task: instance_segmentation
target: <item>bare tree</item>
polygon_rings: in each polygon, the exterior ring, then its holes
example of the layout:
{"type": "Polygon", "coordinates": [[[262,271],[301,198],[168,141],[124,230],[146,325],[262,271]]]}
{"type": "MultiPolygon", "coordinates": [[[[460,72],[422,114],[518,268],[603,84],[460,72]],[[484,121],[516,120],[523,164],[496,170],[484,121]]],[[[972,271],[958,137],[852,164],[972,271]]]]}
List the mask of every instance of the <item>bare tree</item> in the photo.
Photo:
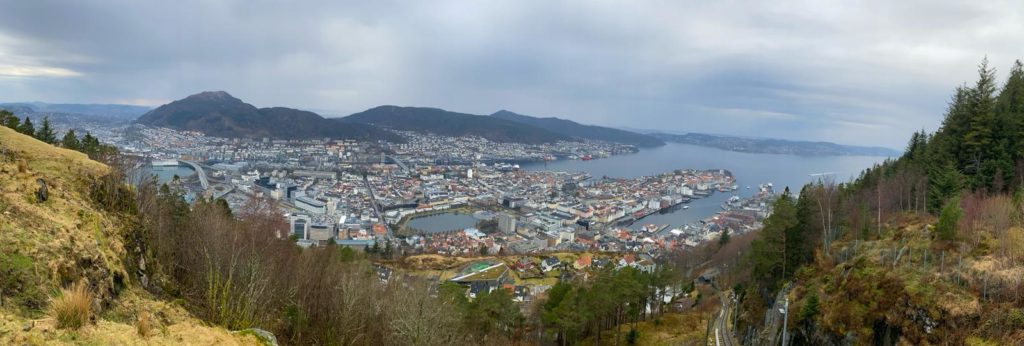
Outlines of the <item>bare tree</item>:
{"type": "Polygon", "coordinates": [[[831,174],[820,174],[817,184],[814,188],[816,201],[819,207],[819,212],[822,224],[822,242],[823,252],[826,257],[830,257],[830,247],[833,235],[833,211],[835,204],[835,198],[837,187],[834,178],[831,174]]]}

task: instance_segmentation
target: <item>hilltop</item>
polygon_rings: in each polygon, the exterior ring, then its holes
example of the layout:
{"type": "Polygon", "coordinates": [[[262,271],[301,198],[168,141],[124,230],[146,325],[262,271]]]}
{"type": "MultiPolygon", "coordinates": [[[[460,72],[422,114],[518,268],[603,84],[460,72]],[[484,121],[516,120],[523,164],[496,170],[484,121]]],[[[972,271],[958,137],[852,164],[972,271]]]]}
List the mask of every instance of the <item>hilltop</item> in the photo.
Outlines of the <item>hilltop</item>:
{"type": "Polygon", "coordinates": [[[585,125],[569,120],[552,117],[543,118],[519,114],[505,110],[501,110],[492,114],[491,117],[512,121],[545,129],[568,137],[593,140],[598,140],[633,145],[641,147],[654,147],[664,145],[664,141],[652,136],[616,129],[592,125],[585,125]]]}
{"type": "Polygon", "coordinates": [[[320,139],[324,138],[341,139],[382,140],[397,142],[404,141],[400,136],[373,126],[354,123],[344,123],[328,120],[315,113],[283,107],[257,108],[223,91],[206,91],[161,106],[140,116],[135,122],[145,125],[170,128],[180,130],[198,131],[212,136],[234,138],[242,137],[253,138],[268,137],[278,139],[320,139]]]}
{"type": "Polygon", "coordinates": [[[536,144],[560,141],[574,141],[572,137],[561,134],[539,127],[499,118],[486,116],[454,112],[436,108],[414,107],[403,107],[386,105],[373,108],[335,120],[342,123],[371,124],[397,130],[420,132],[452,137],[471,136],[481,137],[495,142],[536,144]]]}
{"type": "Polygon", "coordinates": [[[206,327],[180,306],[155,299],[135,282],[124,239],[126,230],[131,226],[126,220],[93,202],[90,197],[95,179],[109,172],[109,168],[75,151],[55,147],[0,126],[0,262],[0,344],[138,344],[142,343],[169,344],[192,342],[214,344],[258,344],[254,337],[239,337],[221,328],[206,327]],[[77,282],[84,282],[95,298],[92,303],[95,321],[78,330],[55,329],[54,320],[46,311],[54,291],[77,282]],[[143,314],[154,317],[154,327],[161,330],[144,339],[137,335],[135,321],[143,314]],[[47,192],[44,200],[36,196],[42,183],[47,192]]]}

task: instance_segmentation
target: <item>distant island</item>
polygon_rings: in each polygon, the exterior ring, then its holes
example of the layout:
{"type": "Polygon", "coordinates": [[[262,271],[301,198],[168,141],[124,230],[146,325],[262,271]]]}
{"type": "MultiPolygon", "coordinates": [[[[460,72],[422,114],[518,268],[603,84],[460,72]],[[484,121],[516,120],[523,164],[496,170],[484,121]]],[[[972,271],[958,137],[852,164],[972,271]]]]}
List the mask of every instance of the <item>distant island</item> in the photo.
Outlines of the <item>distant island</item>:
{"type": "Polygon", "coordinates": [[[900,156],[900,152],[890,148],[843,145],[829,142],[811,141],[797,141],[777,139],[753,138],[695,133],[679,134],[654,133],[650,135],[665,141],[710,147],[739,152],[765,154],[786,154],[808,156],[886,156],[893,157],[900,156]]]}

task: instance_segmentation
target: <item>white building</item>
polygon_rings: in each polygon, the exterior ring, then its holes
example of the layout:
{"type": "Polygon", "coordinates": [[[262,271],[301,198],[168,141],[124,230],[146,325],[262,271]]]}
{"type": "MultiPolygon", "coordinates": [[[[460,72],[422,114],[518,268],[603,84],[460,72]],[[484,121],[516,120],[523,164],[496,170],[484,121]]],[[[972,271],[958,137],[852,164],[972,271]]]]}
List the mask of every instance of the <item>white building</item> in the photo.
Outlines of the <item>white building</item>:
{"type": "Polygon", "coordinates": [[[498,226],[500,231],[506,234],[514,234],[516,231],[516,217],[506,214],[499,214],[499,220],[498,226]]]}

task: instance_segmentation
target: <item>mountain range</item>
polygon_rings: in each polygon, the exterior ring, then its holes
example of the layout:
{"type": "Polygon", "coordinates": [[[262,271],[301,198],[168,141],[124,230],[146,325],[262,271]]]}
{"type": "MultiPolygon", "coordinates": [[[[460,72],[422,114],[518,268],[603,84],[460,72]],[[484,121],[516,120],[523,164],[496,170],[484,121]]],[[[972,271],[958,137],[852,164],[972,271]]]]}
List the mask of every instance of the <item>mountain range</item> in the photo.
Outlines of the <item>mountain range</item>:
{"type": "Polygon", "coordinates": [[[0,106],[20,115],[59,117],[68,114],[105,118],[111,121],[127,121],[142,113],[135,121],[140,124],[201,132],[217,137],[233,137],[295,139],[330,138],[406,142],[404,137],[390,130],[407,131],[457,137],[464,136],[478,136],[495,142],[537,144],[564,141],[597,140],[646,147],[655,147],[670,142],[698,145],[740,152],[806,155],[857,155],[892,156],[899,153],[889,148],[853,146],[824,142],[796,141],[695,133],[675,134],[634,131],[582,124],[569,120],[552,117],[537,117],[501,110],[489,115],[478,115],[425,107],[379,106],[341,118],[325,118],[313,112],[283,107],[258,108],[222,91],[206,91],[149,110],[145,107],[120,105],[93,105],[30,103],[5,103],[0,106]]]}
{"type": "Polygon", "coordinates": [[[550,143],[558,141],[574,141],[574,138],[538,127],[514,121],[493,117],[454,112],[436,108],[414,107],[403,107],[386,105],[377,107],[345,117],[335,119],[340,122],[350,123],[370,124],[396,130],[411,131],[456,137],[469,136],[479,136],[495,142],[510,143],[510,142],[531,144],[550,143]]]}
{"type": "Polygon", "coordinates": [[[542,118],[524,115],[505,110],[492,113],[491,117],[513,121],[545,129],[566,136],[575,138],[599,140],[634,145],[640,147],[654,147],[664,145],[664,141],[653,136],[612,128],[580,124],[574,121],[551,117],[542,118]]]}
{"type": "Polygon", "coordinates": [[[211,136],[259,138],[263,137],[289,139],[327,138],[346,139],[382,140],[396,142],[404,142],[403,137],[373,126],[355,123],[347,123],[323,118],[316,113],[283,107],[258,108],[242,101],[223,91],[206,91],[161,106],[146,113],[137,119],[137,123],[151,126],[166,127],[181,130],[199,131],[211,136]]]}

